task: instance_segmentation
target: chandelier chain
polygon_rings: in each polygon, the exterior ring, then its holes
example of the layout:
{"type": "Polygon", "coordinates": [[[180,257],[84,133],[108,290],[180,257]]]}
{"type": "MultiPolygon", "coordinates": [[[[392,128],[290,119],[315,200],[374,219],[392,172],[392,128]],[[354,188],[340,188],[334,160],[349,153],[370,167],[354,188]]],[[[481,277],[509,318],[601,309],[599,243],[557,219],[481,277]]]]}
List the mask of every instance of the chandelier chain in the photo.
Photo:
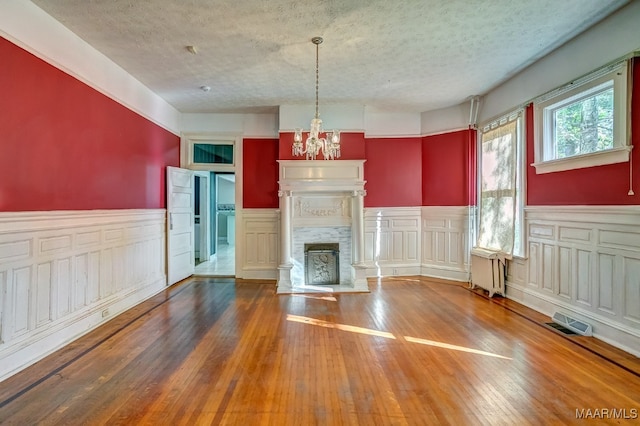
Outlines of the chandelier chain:
{"type": "Polygon", "coordinates": [[[322,37],[313,37],[311,41],[316,45],[316,70],[315,93],[315,117],[311,121],[311,126],[303,145],[303,128],[296,128],[294,132],[294,139],[292,147],[292,156],[300,156],[304,155],[308,160],[315,160],[320,153],[327,160],[333,160],[341,157],[340,148],[340,133],[337,129],[330,132],[325,132],[322,128],[322,121],[319,116],[319,46],[323,41],[322,37]]]}
{"type": "Polygon", "coordinates": [[[316,43],[316,71],[315,102],[315,118],[319,118],[319,64],[319,43],[316,43]]]}

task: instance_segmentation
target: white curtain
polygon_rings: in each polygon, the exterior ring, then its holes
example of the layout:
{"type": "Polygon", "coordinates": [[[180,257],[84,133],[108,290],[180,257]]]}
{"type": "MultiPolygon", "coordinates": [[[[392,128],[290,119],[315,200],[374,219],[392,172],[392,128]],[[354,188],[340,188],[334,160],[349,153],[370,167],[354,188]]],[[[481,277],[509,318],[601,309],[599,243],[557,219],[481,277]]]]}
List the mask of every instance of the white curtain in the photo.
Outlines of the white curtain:
{"type": "Polygon", "coordinates": [[[515,226],[517,206],[517,138],[518,120],[514,120],[482,133],[481,146],[480,185],[480,207],[478,247],[497,250],[513,255],[515,234],[515,226]]]}

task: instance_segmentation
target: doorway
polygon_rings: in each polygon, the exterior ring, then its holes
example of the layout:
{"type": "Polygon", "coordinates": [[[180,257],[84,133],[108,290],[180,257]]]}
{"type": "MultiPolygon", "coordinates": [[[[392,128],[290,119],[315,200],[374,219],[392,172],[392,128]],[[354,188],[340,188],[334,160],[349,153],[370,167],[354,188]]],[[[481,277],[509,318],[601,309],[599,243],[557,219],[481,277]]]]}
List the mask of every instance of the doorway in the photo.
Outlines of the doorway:
{"type": "Polygon", "coordinates": [[[242,263],[243,238],[236,239],[236,235],[242,235],[242,137],[238,134],[184,133],[181,138],[180,149],[180,164],[183,169],[191,170],[193,174],[193,201],[198,205],[192,208],[194,219],[190,220],[194,235],[196,225],[198,228],[198,242],[192,241],[191,247],[192,273],[197,276],[234,277],[238,275],[237,265],[242,263]]]}
{"type": "Polygon", "coordinates": [[[204,276],[235,276],[235,227],[236,186],[235,173],[227,172],[196,172],[195,191],[195,225],[196,231],[195,256],[195,275],[204,276]]]}

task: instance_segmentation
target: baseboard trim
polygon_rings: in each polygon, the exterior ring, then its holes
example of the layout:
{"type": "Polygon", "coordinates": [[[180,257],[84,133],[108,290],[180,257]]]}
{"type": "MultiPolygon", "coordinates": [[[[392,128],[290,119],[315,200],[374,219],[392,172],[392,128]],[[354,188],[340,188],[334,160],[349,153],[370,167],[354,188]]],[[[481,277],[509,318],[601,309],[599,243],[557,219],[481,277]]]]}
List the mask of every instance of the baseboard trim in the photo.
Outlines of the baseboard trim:
{"type": "Polygon", "coordinates": [[[422,265],[420,275],[424,276],[455,281],[464,282],[470,282],[470,272],[463,270],[440,267],[428,265],[422,265]]]}
{"type": "Polygon", "coordinates": [[[593,329],[593,337],[597,338],[611,345],[636,356],[640,357],[640,335],[638,331],[593,314],[594,313],[584,311],[575,306],[557,301],[539,294],[514,283],[506,282],[506,297],[534,310],[542,313],[550,317],[557,311],[564,313],[592,325],[593,329]]]}
{"type": "Polygon", "coordinates": [[[90,307],[64,319],[44,332],[32,335],[23,341],[19,341],[0,352],[2,363],[0,370],[0,382],[37,362],[114,318],[125,311],[165,290],[166,286],[166,276],[163,276],[150,284],[135,291],[128,291],[107,299],[103,302],[90,307]],[[102,316],[105,309],[110,313],[106,316],[102,316]]]}

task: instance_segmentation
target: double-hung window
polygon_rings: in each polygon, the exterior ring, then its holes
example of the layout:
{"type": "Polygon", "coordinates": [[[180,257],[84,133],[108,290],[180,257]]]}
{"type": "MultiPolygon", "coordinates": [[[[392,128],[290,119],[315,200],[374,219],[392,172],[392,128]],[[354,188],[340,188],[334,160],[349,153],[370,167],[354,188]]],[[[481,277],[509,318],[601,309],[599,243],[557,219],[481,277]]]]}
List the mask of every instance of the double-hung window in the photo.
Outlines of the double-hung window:
{"type": "Polygon", "coordinates": [[[497,250],[510,255],[522,256],[523,247],[522,238],[523,176],[522,158],[523,153],[522,132],[522,111],[518,111],[486,126],[481,129],[479,165],[479,198],[478,202],[479,210],[479,224],[477,246],[483,248],[497,250]]]}
{"type": "Polygon", "coordinates": [[[542,96],[534,102],[535,138],[535,160],[533,164],[537,174],[561,171],[628,161],[630,149],[627,128],[627,61],[622,61],[604,68],[542,96]]]}

